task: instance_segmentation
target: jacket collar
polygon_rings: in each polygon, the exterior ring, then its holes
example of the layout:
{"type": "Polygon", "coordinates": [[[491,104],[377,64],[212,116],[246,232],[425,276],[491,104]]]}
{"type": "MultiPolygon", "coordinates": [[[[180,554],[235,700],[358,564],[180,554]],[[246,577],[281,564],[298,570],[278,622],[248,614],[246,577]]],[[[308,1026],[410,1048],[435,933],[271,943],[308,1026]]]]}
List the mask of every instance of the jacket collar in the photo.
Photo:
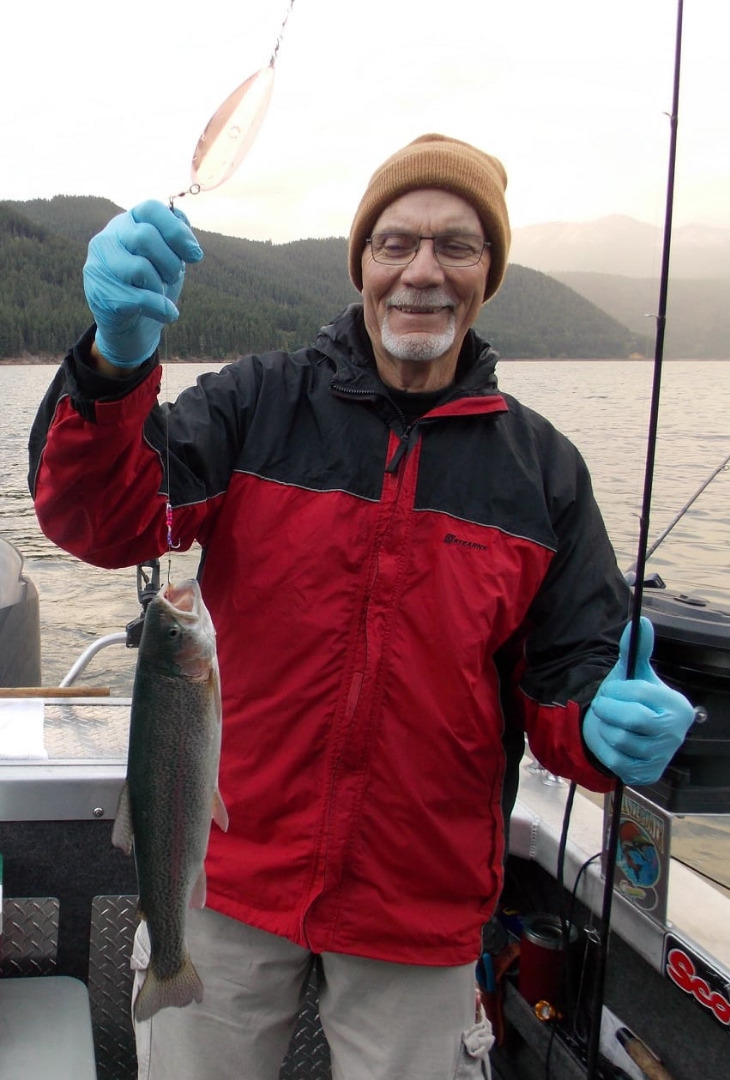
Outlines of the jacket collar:
{"type": "MultiPolygon", "coordinates": [[[[350,305],[328,325],[320,329],[315,346],[334,366],[333,389],[375,398],[388,392],[378,374],[371,343],[365,328],[362,305],[355,303],[350,305]]],[[[495,370],[499,355],[472,328],[466,335],[457,366],[457,377],[450,394],[445,396],[445,401],[466,397],[493,395],[497,393],[497,378],[495,370]]]]}

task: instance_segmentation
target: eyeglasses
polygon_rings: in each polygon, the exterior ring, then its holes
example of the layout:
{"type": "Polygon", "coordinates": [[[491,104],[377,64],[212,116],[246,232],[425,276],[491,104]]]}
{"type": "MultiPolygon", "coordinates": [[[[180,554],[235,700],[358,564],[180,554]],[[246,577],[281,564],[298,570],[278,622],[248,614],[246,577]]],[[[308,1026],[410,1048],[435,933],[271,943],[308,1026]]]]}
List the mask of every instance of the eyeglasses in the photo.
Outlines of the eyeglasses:
{"type": "Polygon", "coordinates": [[[393,265],[404,265],[413,261],[423,240],[432,240],[435,257],[440,265],[450,267],[461,267],[474,265],[479,262],[484,249],[491,246],[490,242],[483,240],[481,236],[466,233],[435,235],[420,235],[404,232],[383,232],[366,239],[365,243],[370,245],[373,259],[382,264],[393,265]]]}

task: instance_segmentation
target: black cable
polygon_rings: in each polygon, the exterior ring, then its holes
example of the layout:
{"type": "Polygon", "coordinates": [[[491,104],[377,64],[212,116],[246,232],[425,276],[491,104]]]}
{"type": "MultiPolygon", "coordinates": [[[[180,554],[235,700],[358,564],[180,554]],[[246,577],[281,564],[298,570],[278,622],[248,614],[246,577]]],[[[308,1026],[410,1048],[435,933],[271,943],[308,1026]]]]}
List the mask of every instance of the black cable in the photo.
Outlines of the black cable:
{"type": "Polygon", "coordinates": [[[557,863],[557,871],[556,873],[558,885],[562,887],[564,883],[564,868],[565,856],[569,826],[577,784],[573,781],[571,781],[566,799],[559,845],[557,863]]]}
{"type": "Polygon", "coordinates": [[[577,899],[577,892],[581,876],[591,863],[602,856],[603,851],[599,851],[584,861],[579,870],[575,881],[571,896],[571,906],[569,916],[570,921],[572,924],[575,906],[577,899]]]}
{"type": "MultiPolygon", "coordinates": [[[[563,974],[567,980],[566,999],[570,1002],[572,998],[572,980],[570,976],[569,950],[570,946],[570,933],[573,923],[576,891],[581,877],[588,864],[598,856],[593,856],[580,867],[574,885],[570,907],[567,917],[563,909],[560,913],[561,929],[563,944],[563,974]]],[[[575,782],[571,781],[566,798],[557,858],[556,879],[561,893],[565,886],[564,882],[565,860],[569,828],[577,786],[575,782]]],[[[552,1028],[545,1059],[545,1080],[550,1080],[550,1066],[552,1050],[557,1029],[557,1021],[552,1021],[552,1028]]]]}
{"type": "Polygon", "coordinates": [[[557,1021],[551,1021],[551,1032],[546,1053],[545,1066],[545,1080],[551,1080],[550,1071],[550,1063],[551,1055],[557,1029],[557,1021]]]}

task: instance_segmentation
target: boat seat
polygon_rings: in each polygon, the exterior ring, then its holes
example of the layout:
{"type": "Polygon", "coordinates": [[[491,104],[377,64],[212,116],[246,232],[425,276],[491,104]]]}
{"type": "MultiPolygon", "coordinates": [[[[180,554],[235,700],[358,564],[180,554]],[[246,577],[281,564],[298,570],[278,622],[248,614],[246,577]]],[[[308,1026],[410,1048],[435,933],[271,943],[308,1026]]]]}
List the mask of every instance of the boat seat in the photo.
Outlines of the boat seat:
{"type": "Polygon", "coordinates": [[[0,983],[0,1080],[73,1080],[97,1080],[95,1061],[88,990],[80,980],[66,976],[38,976],[25,978],[3,978],[0,983]]]}

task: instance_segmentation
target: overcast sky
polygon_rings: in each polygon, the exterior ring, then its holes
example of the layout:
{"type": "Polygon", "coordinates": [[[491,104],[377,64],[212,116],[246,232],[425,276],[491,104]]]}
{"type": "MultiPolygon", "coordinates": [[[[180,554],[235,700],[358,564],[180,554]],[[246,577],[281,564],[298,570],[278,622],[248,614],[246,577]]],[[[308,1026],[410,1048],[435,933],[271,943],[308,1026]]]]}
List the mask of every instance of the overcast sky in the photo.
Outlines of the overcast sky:
{"type": "MultiPolygon", "coordinates": [[[[657,225],[663,224],[677,0],[295,0],[278,55],[272,102],[257,140],[235,177],[220,188],[180,201],[195,227],[277,242],[312,236],[345,235],[368,176],[386,156],[420,134],[434,130],[470,141],[502,159],[509,174],[508,202],[514,227],[549,221],[584,221],[617,212],[657,225]]],[[[146,197],[163,198],[188,186],[193,149],[212,112],[239,83],[269,61],[288,0],[202,0],[193,4],[132,0],[117,4],[76,0],[45,6],[14,0],[12,11],[3,13],[0,69],[1,199],[25,199],[63,194],[104,195],[126,209],[146,197]]],[[[722,0],[686,0],[674,224],[700,223],[730,228],[730,6],[722,0]]]]}

